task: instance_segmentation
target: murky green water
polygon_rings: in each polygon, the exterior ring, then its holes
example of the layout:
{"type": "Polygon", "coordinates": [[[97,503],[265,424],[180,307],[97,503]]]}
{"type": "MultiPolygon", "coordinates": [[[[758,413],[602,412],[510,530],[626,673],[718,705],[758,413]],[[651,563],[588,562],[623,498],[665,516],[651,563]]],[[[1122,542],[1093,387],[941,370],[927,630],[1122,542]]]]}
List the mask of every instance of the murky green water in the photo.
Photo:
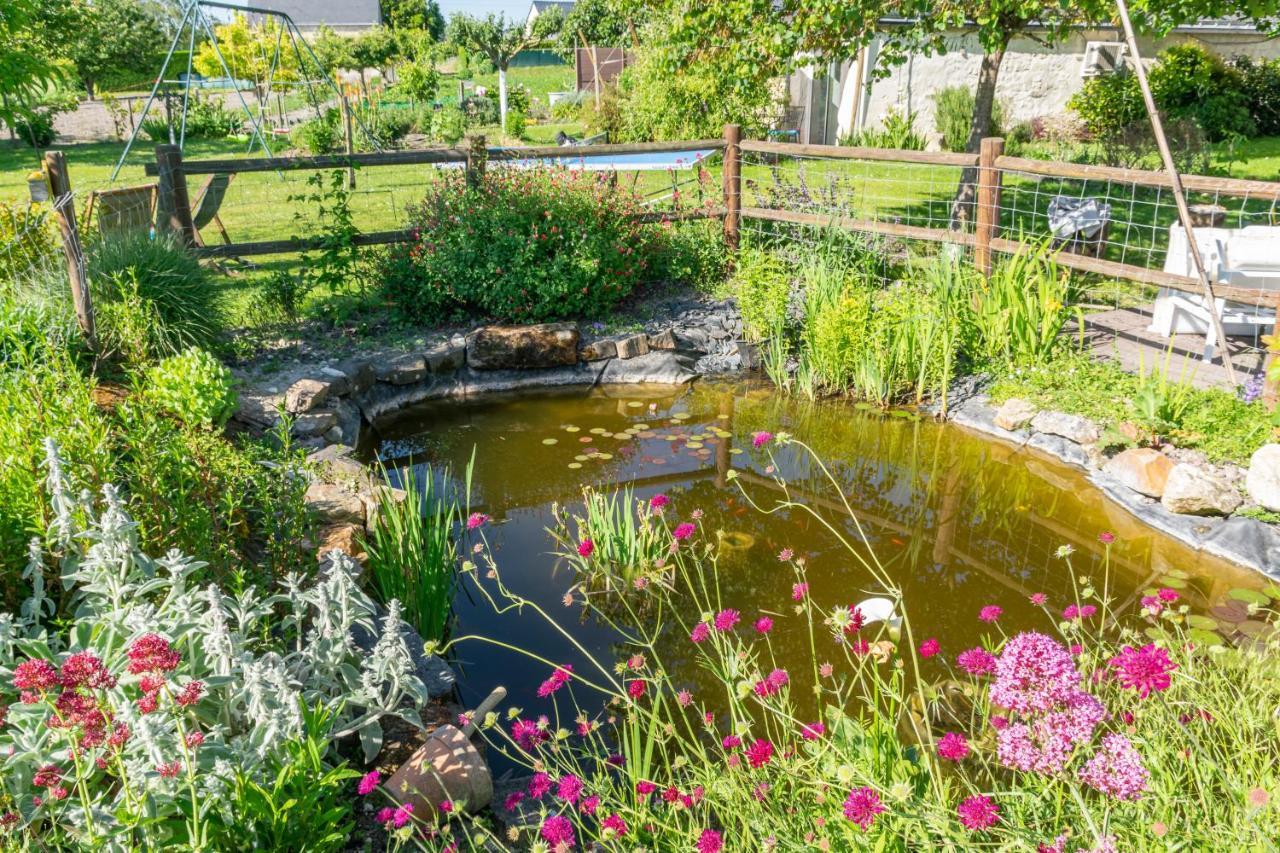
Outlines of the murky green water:
{"type": "MultiPolygon", "coordinates": [[[[877,592],[864,569],[804,512],[762,515],[746,506],[738,486],[724,477],[731,465],[757,503],[772,503],[779,495],[764,470],[769,461],[749,446],[753,431],[786,431],[810,444],[831,466],[866,535],[859,546],[874,553],[902,587],[917,636],[937,636],[951,657],[993,629],[976,618],[980,608],[993,603],[1004,608],[1000,629],[1047,628],[1046,616],[1027,597],[1044,592],[1058,609],[1074,601],[1071,579],[1058,549],[1070,545],[1076,571],[1108,585],[1118,609],[1136,611],[1142,591],[1156,585],[1175,585],[1197,609],[1219,602],[1232,587],[1257,585],[1252,575],[1155,533],[1103,498],[1079,473],[1042,456],[933,422],[860,409],[847,403],[788,401],[767,388],[736,384],[701,384],[690,390],[631,388],[489,396],[473,402],[429,405],[387,424],[368,453],[394,469],[430,463],[462,471],[476,448],[472,507],[493,517],[489,536],[509,586],[555,612],[585,646],[612,661],[613,630],[560,601],[577,579],[550,556],[551,503],[579,501],[582,485],[630,484],[644,499],[661,491],[672,498],[667,517],[674,523],[701,509],[703,530],[731,532],[738,547],[721,551],[723,600],[751,620],[760,612],[789,612],[792,572],[775,556],[786,547],[807,558],[810,593],[822,607],[855,603],[877,592]],[[1110,571],[1104,581],[1099,533],[1115,534],[1110,571]]],[[[583,665],[572,645],[531,613],[498,616],[465,584],[457,600],[456,634],[485,634],[534,650],[549,659],[583,665]]],[[[514,703],[535,710],[534,692],[547,668],[491,646],[470,643],[458,651],[469,703],[500,682],[510,689],[514,703]]],[[[837,497],[798,451],[786,447],[775,457],[795,496],[832,511],[851,540],[859,539],[854,525],[835,511],[837,497]]],[[[779,631],[774,636],[774,651],[795,673],[809,669],[808,638],[779,631]]]]}

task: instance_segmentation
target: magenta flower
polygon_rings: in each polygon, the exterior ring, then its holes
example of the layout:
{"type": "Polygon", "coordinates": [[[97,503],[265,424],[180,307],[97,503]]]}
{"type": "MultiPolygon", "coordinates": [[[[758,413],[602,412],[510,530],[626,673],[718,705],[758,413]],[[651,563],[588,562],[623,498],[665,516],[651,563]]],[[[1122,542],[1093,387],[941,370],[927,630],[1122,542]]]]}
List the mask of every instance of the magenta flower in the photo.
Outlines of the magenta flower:
{"type": "Polygon", "coordinates": [[[467,518],[466,525],[467,530],[474,530],[482,526],[490,520],[490,516],[477,512],[472,514],[467,518]]]}
{"type": "Polygon", "coordinates": [[[624,819],[616,813],[612,813],[601,822],[602,829],[610,830],[618,836],[624,836],[627,832],[627,826],[624,819]]]}
{"type": "Polygon", "coordinates": [[[740,746],[742,742],[740,737],[736,735],[731,734],[724,737],[722,741],[722,746],[726,751],[734,749],[740,746]]]}
{"type": "Polygon", "coordinates": [[[645,780],[638,780],[635,787],[637,794],[643,796],[647,796],[655,791],[657,787],[655,783],[645,780]]]}
{"type": "Polygon", "coordinates": [[[925,658],[929,658],[937,655],[940,651],[940,642],[935,638],[928,638],[920,644],[919,651],[920,655],[925,658]]]}
{"type": "Polygon", "coordinates": [[[967,757],[970,751],[969,743],[962,734],[954,732],[947,732],[939,741],[937,745],[937,752],[939,756],[945,759],[958,762],[967,757]]]}
{"type": "Polygon", "coordinates": [[[577,545],[577,552],[579,556],[585,559],[590,557],[593,553],[595,549],[594,542],[589,538],[585,538],[577,545]]]}
{"type": "Polygon", "coordinates": [[[561,800],[576,805],[582,795],[584,787],[582,779],[573,774],[566,774],[559,779],[557,784],[556,797],[561,800]]]}
{"type": "Polygon", "coordinates": [[[1079,689],[1080,677],[1067,650],[1054,639],[1036,632],[1024,632],[1016,635],[1006,643],[995,666],[995,679],[990,690],[990,697],[993,704],[1020,714],[1048,711],[1070,699],[1079,689]]]}
{"type": "Polygon", "coordinates": [[[1126,736],[1114,732],[1104,736],[1099,749],[1079,771],[1079,778],[1088,785],[1101,792],[1122,800],[1137,800],[1146,788],[1149,775],[1142,763],[1141,757],[1126,736]]]}
{"type": "Polygon", "coordinates": [[[513,811],[518,807],[525,797],[524,792],[516,791],[507,795],[504,800],[503,807],[508,812],[513,811]]]}
{"type": "Polygon", "coordinates": [[[753,434],[752,439],[752,444],[755,449],[759,449],[773,439],[773,434],[766,431],[761,431],[753,434]]]}
{"type": "Polygon", "coordinates": [[[1168,688],[1171,683],[1170,673],[1177,669],[1177,665],[1169,659],[1167,650],[1151,643],[1139,649],[1124,645],[1120,654],[1109,660],[1109,666],[1116,671],[1117,680],[1123,687],[1134,690],[1144,700],[1153,692],[1160,692],[1168,688]]]}
{"type": "Polygon", "coordinates": [[[690,538],[696,531],[696,526],[689,522],[685,522],[676,526],[672,534],[675,540],[684,540],[690,538]]]}
{"type": "Polygon", "coordinates": [[[17,665],[14,670],[12,682],[14,687],[22,692],[22,701],[26,704],[32,704],[38,701],[37,693],[50,691],[59,686],[59,679],[57,669],[49,662],[42,659],[28,659],[17,665]]]}
{"type": "Polygon", "coordinates": [[[660,493],[653,496],[649,501],[649,505],[652,509],[657,510],[662,508],[669,504],[670,500],[668,496],[660,493]]]}
{"type": "Polygon", "coordinates": [[[763,698],[773,695],[789,682],[789,678],[788,673],[782,669],[774,669],[771,673],[761,680],[756,683],[753,688],[756,695],[763,698]]]}
{"type": "Polygon", "coordinates": [[[808,593],[809,586],[807,582],[794,583],[792,589],[792,599],[798,602],[804,600],[808,593]]]}
{"type": "Polygon", "coordinates": [[[1115,540],[1115,536],[1111,532],[1103,531],[1098,536],[1099,542],[1105,545],[1111,545],[1115,540]]]}
{"type": "Polygon", "coordinates": [[[582,799],[579,805],[579,810],[582,814],[589,815],[594,815],[599,806],[600,798],[598,795],[592,795],[582,799]]]}
{"type": "Polygon", "coordinates": [[[719,853],[723,848],[722,834],[709,828],[702,831],[696,843],[695,848],[698,853],[719,853]]]}
{"type": "Polygon", "coordinates": [[[957,656],[956,663],[970,675],[980,675],[990,673],[995,669],[996,659],[988,652],[981,648],[972,648],[961,653],[957,656]]]}
{"type": "Polygon", "coordinates": [[[558,845],[563,845],[567,847],[573,847],[575,843],[575,836],[571,821],[562,815],[550,815],[543,823],[540,829],[540,834],[543,840],[554,848],[558,845]]]}
{"type": "Polygon", "coordinates": [[[746,756],[749,766],[756,769],[769,763],[774,753],[774,747],[772,743],[765,739],[757,739],[746,749],[746,756]]]}
{"type": "Polygon", "coordinates": [[[1029,596],[1029,602],[1036,606],[1043,606],[1047,600],[1047,595],[1044,593],[1034,593],[1029,596]]]}
{"type": "Polygon", "coordinates": [[[711,632],[710,626],[704,622],[700,622],[691,630],[690,639],[693,643],[701,643],[709,637],[711,632]]]}
{"type": "Polygon", "coordinates": [[[636,679],[629,682],[627,686],[629,697],[634,700],[638,700],[644,696],[647,688],[646,682],[640,679],[636,679]]]}
{"type": "Polygon", "coordinates": [[[545,772],[539,771],[535,772],[528,785],[527,790],[529,796],[534,799],[539,799],[547,794],[551,789],[553,785],[552,778],[545,772]]]}
{"type": "Polygon", "coordinates": [[[153,633],[141,636],[130,645],[126,652],[129,661],[128,671],[133,674],[172,672],[177,668],[181,659],[179,654],[173,649],[168,640],[153,633]]]}
{"type": "Polygon", "coordinates": [[[993,623],[999,619],[1003,612],[1002,608],[995,605],[987,605],[980,609],[979,618],[982,622],[993,623]]]}
{"type": "Polygon", "coordinates": [[[69,656],[63,663],[59,672],[59,680],[64,688],[71,689],[82,687],[90,689],[109,689],[115,686],[117,681],[106,668],[101,659],[90,652],[79,652],[69,656]]]}
{"type": "Polygon", "coordinates": [[[1160,600],[1165,603],[1171,603],[1179,599],[1179,592],[1169,588],[1161,588],[1157,590],[1157,595],[1160,600]]]}
{"type": "Polygon", "coordinates": [[[755,622],[754,627],[757,633],[762,634],[767,634],[772,630],[774,622],[769,616],[761,616],[755,622]]]}
{"type": "Polygon", "coordinates": [[[807,741],[811,741],[819,739],[825,732],[825,725],[821,722],[813,722],[813,723],[802,725],[800,734],[803,739],[807,741]]]}
{"type": "Polygon", "coordinates": [[[437,808],[442,813],[448,814],[454,811],[454,805],[452,801],[448,799],[445,799],[440,802],[437,808]]]}
{"type": "Polygon", "coordinates": [[[1089,742],[1096,727],[1106,716],[1106,710],[1097,699],[1080,690],[1063,708],[1039,716],[1029,722],[1005,723],[997,727],[997,758],[1003,766],[1024,772],[1033,772],[1051,776],[1062,771],[1070,759],[1076,746],[1089,742]]]}
{"type": "Polygon", "coordinates": [[[851,790],[843,804],[843,813],[845,818],[855,824],[864,832],[870,829],[879,814],[883,813],[885,809],[878,794],[871,788],[864,786],[851,790]]]}
{"type": "Polygon", "coordinates": [[[733,630],[740,620],[740,614],[738,610],[732,609],[724,609],[715,616],[714,623],[715,629],[720,632],[725,632],[733,630]]]}
{"type": "Polygon", "coordinates": [[[531,751],[535,745],[548,739],[549,734],[540,727],[537,722],[531,720],[517,719],[511,725],[511,736],[519,748],[526,751],[531,751]]]}
{"type": "Polygon", "coordinates": [[[1063,619],[1070,621],[1078,620],[1083,621],[1088,619],[1096,613],[1096,606],[1086,604],[1081,606],[1071,605],[1065,608],[1062,614],[1063,619]]]}
{"type": "Polygon", "coordinates": [[[999,819],[999,807],[988,797],[981,795],[975,795],[966,799],[959,804],[957,811],[960,821],[968,830],[982,830],[994,825],[999,819]]]}
{"type": "Polygon", "coordinates": [[[402,828],[412,820],[413,803],[405,803],[397,807],[392,817],[392,825],[397,829],[402,828]]]}
{"type": "Polygon", "coordinates": [[[359,782],[357,788],[358,795],[366,796],[376,789],[381,780],[380,774],[377,770],[373,770],[363,776],[359,782]]]}
{"type": "Polygon", "coordinates": [[[542,682],[537,692],[539,697],[546,698],[557,691],[571,680],[572,672],[572,666],[568,664],[556,668],[550,677],[542,682]]]}

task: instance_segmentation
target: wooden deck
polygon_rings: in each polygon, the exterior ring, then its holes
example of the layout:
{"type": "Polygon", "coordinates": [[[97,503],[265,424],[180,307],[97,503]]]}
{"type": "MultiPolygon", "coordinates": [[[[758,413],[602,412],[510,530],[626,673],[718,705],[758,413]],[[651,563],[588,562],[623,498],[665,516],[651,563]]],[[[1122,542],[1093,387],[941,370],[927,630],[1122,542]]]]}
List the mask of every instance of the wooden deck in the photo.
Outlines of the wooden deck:
{"type": "MultiPolygon", "coordinates": [[[[1152,318],[1149,310],[1127,308],[1085,314],[1085,335],[1087,343],[1096,354],[1114,357],[1126,370],[1137,373],[1144,364],[1148,372],[1165,364],[1166,356],[1171,352],[1168,370],[1173,379],[1183,378],[1198,387],[1234,390],[1222,361],[1221,347],[1216,351],[1214,360],[1206,363],[1203,359],[1205,339],[1201,335],[1181,334],[1165,338],[1147,330],[1152,318]]],[[[1250,375],[1261,371],[1265,356],[1261,343],[1251,338],[1230,337],[1229,344],[1237,385],[1243,384],[1250,375]]]]}

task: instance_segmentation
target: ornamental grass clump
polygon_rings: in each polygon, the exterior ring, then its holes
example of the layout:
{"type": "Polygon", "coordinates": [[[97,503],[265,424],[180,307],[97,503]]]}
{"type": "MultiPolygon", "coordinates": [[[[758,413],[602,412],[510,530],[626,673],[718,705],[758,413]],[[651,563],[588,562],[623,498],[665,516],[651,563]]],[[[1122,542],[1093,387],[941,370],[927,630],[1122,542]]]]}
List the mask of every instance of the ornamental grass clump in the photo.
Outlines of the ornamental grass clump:
{"type": "MultiPolygon", "coordinates": [[[[16,613],[0,613],[0,843],[54,849],[210,849],[215,828],[235,823],[247,790],[281,782],[300,745],[315,737],[326,743],[354,734],[371,760],[382,744],[380,718],[391,712],[418,726],[415,709],[428,699],[402,635],[398,603],[389,601],[384,618],[356,584],[356,566],[336,552],[314,582],[291,573],[272,594],[249,587],[234,593],[192,582],[202,564],[176,551],[154,558],[137,547],[137,530],[114,487],[104,486],[99,500],[72,488],[55,444],[47,442],[45,468],[51,513],[47,541],[31,541],[26,576],[31,593],[16,613]],[[55,621],[53,596],[64,596],[73,622],[55,621]],[[368,653],[360,652],[355,637],[377,638],[368,653]],[[47,585],[46,577],[61,578],[56,592],[47,585]]],[[[323,765],[311,746],[313,768],[323,765]]]]}
{"type": "MultiPolygon", "coordinates": [[[[860,547],[865,538],[855,515],[821,510],[792,498],[786,481],[774,474],[781,497],[765,505],[743,495],[758,511],[806,516],[845,544],[858,594],[885,596],[895,606],[889,620],[873,620],[850,600],[820,600],[809,591],[805,561],[788,548],[778,554],[778,571],[792,575],[791,594],[759,611],[718,583],[716,532],[704,528],[698,509],[671,500],[656,521],[667,545],[667,560],[643,583],[594,590],[585,578],[564,600],[614,627],[624,639],[612,660],[597,660],[543,608],[510,590],[481,530],[463,569],[494,608],[536,612],[588,662],[574,667],[528,653],[546,677],[533,706],[490,714],[479,726],[491,749],[528,768],[527,783],[495,806],[516,849],[827,850],[1009,849],[1059,851],[1166,849],[1264,849],[1280,835],[1275,709],[1280,703],[1280,650],[1270,630],[1247,646],[1210,648],[1190,639],[1189,609],[1170,588],[1121,606],[1107,596],[1106,559],[1097,583],[1081,576],[1070,601],[1029,594],[1041,617],[1020,631],[1008,631],[994,606],[973,615],[987,636],[977,647],[954,646],[934,627],[914,624],[910,605],[874,557],[860,547]],[[779,640],[811,651],[804,663],[788,668],[774,654],[779,640]]],[[[762,434],[756,452],[808,453],[839,507],[842,493],[822,461],[790,436],[762,434]]],[[[448,814],[423,817],[434,850],[467,839],[448,814]]],[[[589,562],[602,552],[572,537],[561,541],[561,557],[589,562]]],[[[451,645],[486,643],[513,648],[503,640],[465,635],[451,645]]],[[[1268,621],[1275,615],[1255,603],[1252,618],[1268,621]]],[[[1072,572],[1069,547],[1062,549],[1063,572],[1072,572]]]]}

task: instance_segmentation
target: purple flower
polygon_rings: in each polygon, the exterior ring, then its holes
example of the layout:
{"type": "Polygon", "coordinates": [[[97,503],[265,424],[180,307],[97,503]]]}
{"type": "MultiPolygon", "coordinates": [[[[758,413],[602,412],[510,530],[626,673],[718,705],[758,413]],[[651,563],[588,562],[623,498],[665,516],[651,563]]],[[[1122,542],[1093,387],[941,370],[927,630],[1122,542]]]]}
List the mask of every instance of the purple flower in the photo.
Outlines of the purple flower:
{"type": "Polygon", "coordinates": [[[844,817],[855,824],[864,832],[870,829],[878,815],[884,812],[885,808],[881,802],[879,795],[871,788],[864,786],[852,790],[844,801],[843,808],[844,817]]]}
{"type": "Polygon", "coordinates": [[[958,762],[968,756],[970,749],[967,739],[962,734],[954,732],[948,732],[938,741],[937,752],[939,756],[945,759],[958,762]]]}
{"type": "Polygon", "coordinates": [[[467,519],[466,526],[468,530],[474,530],[480,527],[490,520],[490,516],[477,512],[470,515],[467,519]]]}
{"type": "Polygon", "coordinates": [[[984,622],[991,623],[997,622],[1003,612],[1002,608],[996,605],[988,605],[981,608],[979,615],[979,619],[984,622]]]}
{"type": "Polygon", "coordinates": [[[752,439],[752,444],[755,449],[759,449],[773,439],[773,434],[766,431],[761,431],[753,434],[752,439]]]}
{"type": "Polygon", "coordinates": [[[1071,698],[1079,689],[1080,677],[1067,650],[1054,639],[1036,632],[1024,632],[1014,636],[1005,645],[995,665],[995,679],[989,692],[992,703],[1020,714],[1048,711],[1071,698]]]}
{"type": "Polygon", "coordinates": [[[377,770],[373,770],[363,776],[357,786],[358,795],[365,796],[375,790],[381,780],[380,774],[377,770]]]}
{"type": "Polygon", "coordinates": [[[767,634],[773,629],[773,620],[767,616],[761,616],[756,621],[754,626],[757,633],[762,634],[767,634]]]}
{"type": "Polygon", "coordinates": [[[1169,659],[1167,650],[1151,643],[1139,649],[1124,645],[1120,654],[1109,660],[1109,666],[1116,671],[1117,680],[1123,687],[1134,690],[1144,700],[1153,692],[1160,692],[1168,688],[1171,683],[1170,673],[1179,667],[1169,659]]]}
{"type": "Polygon", "coordinates": [[[690,538],[696,531],[695,525],[689,522],[685,522],[676,526],[673,532],[673,537],[677,540],[682,540],[690,538]]]}
{"type": "Polygon", "coordinates": [[[568,847],[574,846],[575,838],[573,827],[571,821],[563,815],[553,815],[546,818],[540,829],[541,838],[554,848],[558,845],[564,845],[568,847]]]}
{"type": "Polygon", "coordinates": [[[990,673],[995,669],[996,659],[988,652],[981,648],[972,648],[961,653],[957,656],[956,663],[970,675],[980,675],[990,673]]]}
{"type": "Polygon", "coordinates": [[[690,636],[691,643],[701,643],[709,637],[711,632],[707,623],[703,622],[699,622],[692,630],[690,636]]]}
{"type": "Polygon", "coordinates": [[[1114,732],[1103,737],[1100,748],[1079,772],[1079,778],[1088,785],[1103,793],[1124,800],[1137,800],[1146,788],[1149,775],[1142,763],[1141,757],[1126,736],[1114,732]]]}
{"type": "Polygon", "coordinates": [[[585,559],[590,557],[593,553],[595,549],[594,542],[589,538],[585,538],[577,545],[577,552],[579,556],[585,559]]]}
{"type": "Polygon", "coordinates": [[[982,830],[988,828],[999,821],[999,807],[988,797],[981,795],[975,795],[966,799],[958,805],[957,811],[960,821],[969,830],[982,830]]]}
{"type": "Polygon", "coordinates": [[[738,623],[740,619],[740,612],[734,609],[724,609],[715,615],[714,624],[715,629],[720,632],[724,632],[731,631],[738,623]]]}

